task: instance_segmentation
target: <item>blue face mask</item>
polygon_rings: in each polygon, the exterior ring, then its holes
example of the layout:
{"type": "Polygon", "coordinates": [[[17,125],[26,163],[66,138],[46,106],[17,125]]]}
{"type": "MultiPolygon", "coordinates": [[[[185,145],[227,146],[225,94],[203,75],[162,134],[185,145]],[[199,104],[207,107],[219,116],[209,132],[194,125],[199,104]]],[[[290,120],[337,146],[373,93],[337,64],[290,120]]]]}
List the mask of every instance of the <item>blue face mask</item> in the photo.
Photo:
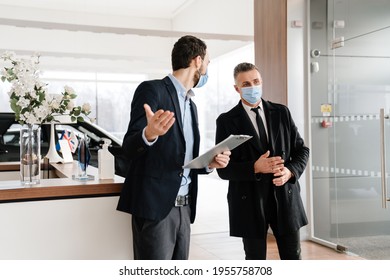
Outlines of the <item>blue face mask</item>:
{"type": "Polygon", "coordinates": [[[206,73],[204,75],[200,74],[200,72],[199,70],[200,77],[198,82],[195,87],[195,88],[199,88],[203,86],[207,83],[208,77],[208,71],[206,68],[206,73]]]}
{"type": "Polygon", "coordinates": [[[241,88],[242,98],[246,101],[251,104],[256,104],[261,99],[262,95],[262,86],[256,86],[252,87],[243,87],[241,88]]]}

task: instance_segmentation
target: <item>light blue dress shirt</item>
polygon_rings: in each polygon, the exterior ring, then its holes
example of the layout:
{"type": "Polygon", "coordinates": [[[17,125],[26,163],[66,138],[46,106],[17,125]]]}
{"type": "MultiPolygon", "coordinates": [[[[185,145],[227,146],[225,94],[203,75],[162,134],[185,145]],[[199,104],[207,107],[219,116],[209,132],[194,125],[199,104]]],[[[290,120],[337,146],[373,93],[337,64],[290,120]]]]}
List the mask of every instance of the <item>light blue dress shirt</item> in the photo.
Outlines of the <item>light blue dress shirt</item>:
{"type": "MultiPolygon", "coordinates": [[[[184,136],[186,145],[185,154],[185,159],[184,163],[190,162],[193,158],[194,137],[191,112],[190,105],[190,98],[194,96],[194,93],[191,89],[187,92],[184,86],[171,74],[167,75],[171,80],[175,88],[177,93],[180,106],[183,128],[184,136]]],[[[184,169],[181,185],[179,190],[178,195],[187,195],[189,191],[189,186],[191,182],[190,173],[190,169],[184,169]]]]}

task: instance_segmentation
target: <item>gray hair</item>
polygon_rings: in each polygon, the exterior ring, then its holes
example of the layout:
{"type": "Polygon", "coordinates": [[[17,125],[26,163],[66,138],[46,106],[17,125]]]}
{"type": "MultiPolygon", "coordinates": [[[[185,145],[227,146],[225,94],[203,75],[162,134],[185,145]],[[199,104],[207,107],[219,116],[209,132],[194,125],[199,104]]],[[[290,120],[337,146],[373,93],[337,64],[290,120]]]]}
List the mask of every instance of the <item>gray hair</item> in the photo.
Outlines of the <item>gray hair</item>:
{"type": "Polygon", "coordinates": [[[256,69],[260,73],[259,69],[253,64],[252,63],[244,62],[239,64],[234,68],[234,79],[236,79],[239,73],[245,72],[256,69]]]}

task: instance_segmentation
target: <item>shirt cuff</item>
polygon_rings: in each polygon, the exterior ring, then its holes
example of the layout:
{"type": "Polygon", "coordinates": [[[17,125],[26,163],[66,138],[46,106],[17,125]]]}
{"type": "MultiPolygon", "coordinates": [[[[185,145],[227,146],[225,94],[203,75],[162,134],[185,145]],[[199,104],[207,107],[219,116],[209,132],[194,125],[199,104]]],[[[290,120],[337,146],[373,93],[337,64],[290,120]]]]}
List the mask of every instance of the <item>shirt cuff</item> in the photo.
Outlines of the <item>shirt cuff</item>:
{"type": "Polygon", "coordinates": [[[146,127],[145,127],[142,132],[142,137],[143,139],[145,144],[149,146],[152,146],[158,139],[158,137],[154,140],[151,142],[149,142],[146,138],[145,133],[146,127]]]}
{"type": "Polygon", "coordinates": [[[214,171],[214,168],[209,168],[207,165],[205,169],[207,173],[210,173],[214,171]]]}

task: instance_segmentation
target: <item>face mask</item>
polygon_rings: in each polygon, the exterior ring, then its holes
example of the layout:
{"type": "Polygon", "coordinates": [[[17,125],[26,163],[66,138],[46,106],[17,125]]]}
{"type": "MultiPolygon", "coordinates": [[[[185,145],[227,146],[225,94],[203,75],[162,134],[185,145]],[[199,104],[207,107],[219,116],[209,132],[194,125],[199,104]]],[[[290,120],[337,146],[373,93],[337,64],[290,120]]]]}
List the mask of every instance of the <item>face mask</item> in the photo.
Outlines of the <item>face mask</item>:
{"type": "Polygon", "coordinates": [[[208,77],[208,70],[206,70],[206,72],[203,76],[200,72],[199,70],[199,73],[200,77],[198,82],[195,87],[195,88],[199,88],[203,86],[207,83],[208,77]]]}
{"type": "Polygon", "coordinates": [[[252,87],[245,87],[241,88],[242,98],[246,101],[251,104],[255,104],[261,99],[262,95],[262,86],[256,86],[252,87]]]}

